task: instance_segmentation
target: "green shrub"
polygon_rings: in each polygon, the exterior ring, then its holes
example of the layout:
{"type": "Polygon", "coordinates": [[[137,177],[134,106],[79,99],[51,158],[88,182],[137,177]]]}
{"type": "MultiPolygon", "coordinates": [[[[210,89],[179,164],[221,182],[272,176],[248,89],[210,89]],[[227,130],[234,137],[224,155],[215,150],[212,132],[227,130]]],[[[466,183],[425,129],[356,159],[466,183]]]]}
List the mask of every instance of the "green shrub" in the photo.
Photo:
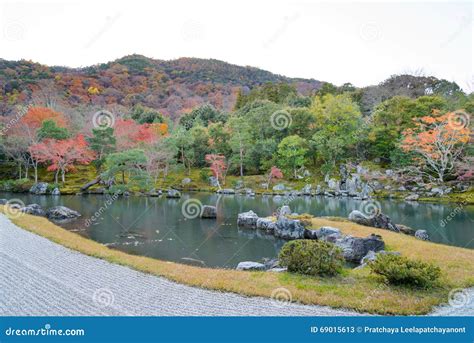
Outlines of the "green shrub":
{"type": "Polygon", "coordinates": [[[441,271],[438,266],[418,260],[412,260],[398,255],[390,254],[379,254],[376,260],[369,264],[371,270],[375,273],[383,276],[387,279],[389,283],[397,285],[406,285],[417,286],[422,288],[426,288],[433,285],[441,275],[441,271]]]}
{"type": "Polygon", "coordinates": [[[28,192],[31,187],[32,187],[34,183],[32,180],[26,179],[20,179],[12,181],[10,190],[13,192],[21,193],[28,192]]]}
{"type": "Polygon", "coordinates": [[[210,177],[210,170],[207,168],[202,168],[199,172],[199,176],[201,180],[201,181],[208,182],[208,178],[210,177]]]}
{"type": "Polygon", "coordinates": [[[288,267],[288,271],[293,272],[310,275],[334,275],[340,273],[342,270],[344,259],[342,255],[342,251],[332,243],[313,240],[295,240],[287,243],[283,246],[279,254],[280,265],[288,267]]]}

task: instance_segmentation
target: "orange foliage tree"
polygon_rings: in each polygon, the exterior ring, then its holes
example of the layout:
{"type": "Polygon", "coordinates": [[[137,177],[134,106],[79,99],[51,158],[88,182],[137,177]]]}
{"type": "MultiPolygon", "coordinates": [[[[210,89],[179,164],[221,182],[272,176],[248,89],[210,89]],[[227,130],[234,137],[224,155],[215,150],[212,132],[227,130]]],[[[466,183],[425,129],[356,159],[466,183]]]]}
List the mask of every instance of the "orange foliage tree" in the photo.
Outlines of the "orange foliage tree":
{"type": "Polygon", "coordinates": [[[436,111],[430,116],[426,116],[415,119],[415,127],[404,131],[401,147],[404,151],[414,153],[416,165],[416,171],[423,176],[433,179],[433,174],[436,181],[443,182],[448,175],[452,174],[456,163],[462,155],[464,146],[469,140],[470,136],[469,127],[469,115],[462,111],[451,112],[443,115],[436,111]]]}
{"type": "Polygon", "coordinates": [[[95,159],[95,153],[88,149],[88,145],[82,134],[70,139],[63,140],[47,139],[28,148],[32,156],[41,163],[49,163],[48,171],[55,171],[55,182],[58,183],[58,176],[61,172],[62,181],[64,184],[66,172],[75,170],[75,164],[88,164],[95,159]]]}

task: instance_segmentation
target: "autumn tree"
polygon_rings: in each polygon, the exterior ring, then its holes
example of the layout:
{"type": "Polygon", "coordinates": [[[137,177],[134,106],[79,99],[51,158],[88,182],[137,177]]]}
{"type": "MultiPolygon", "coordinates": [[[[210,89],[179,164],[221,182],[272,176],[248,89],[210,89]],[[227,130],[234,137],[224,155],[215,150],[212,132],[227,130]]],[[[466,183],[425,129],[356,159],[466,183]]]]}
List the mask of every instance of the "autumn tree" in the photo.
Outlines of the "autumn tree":
{"type": "Polygon", "coordinates": [[[71,139],[63,140],[47,139],[42,142],[32,145],[29,149],[30,153],[41,163],[48,163],[50,164],[47,169],[49,171],[55,171],[55,182],[58,183],[58,176],[61,172],[61,179],[64,184],[65,182],[65,175],[67,172],[75,170],[75,164],[89,164],[95,157],[94,152],[88,149],[88,144],[82,135],[79,135],[71,139]]]}
{"type": "Polygon", "coordinates": [[[217,181],[218,187],[220,190],[221,188],[220,181],[223,181],[225,184],[225,173],[227,169],[225,158],[223,155],[213,154],[209,154],[205,156],[205,158],[206,162],[210,165],[210,169],[217,181]]]}
{"type": "Polygon", "coordinates": [[[405,130],[401,144],[402,150],[415,154],[416,171],[423,176],[443,182],[445,178],[453,173],[456,163],[462,155],[465,144],[469,141],[470,133],[467,123],[469,123],[469,118],[467,113],[460,111],[458,112],[452,112],[441,115],[436,112],[431,116],[425,116],[419,119],[415,119],[415,127],[405,130]]]}
{"type": "Polygon", "coordinates": [[[279,179],[283,178],[283,174],[281,170],[275,166],[272,166],[268,174],[267,185],[267,191],[273,179],[279,179]]]}

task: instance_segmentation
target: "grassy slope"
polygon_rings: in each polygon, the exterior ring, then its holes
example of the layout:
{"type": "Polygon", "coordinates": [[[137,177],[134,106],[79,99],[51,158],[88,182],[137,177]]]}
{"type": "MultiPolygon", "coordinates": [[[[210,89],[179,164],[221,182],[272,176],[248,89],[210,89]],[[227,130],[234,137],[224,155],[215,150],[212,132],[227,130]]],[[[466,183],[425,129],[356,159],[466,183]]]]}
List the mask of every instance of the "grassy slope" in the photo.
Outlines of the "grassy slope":
{"type": "MultiPolygon", "coordinates": [[[[389,249],[399,251],[405,256],[418,258],[436,263],[442,268],[443,277],[439,286],[429,290],[412,289],[386,285],[377,277],[371,274],[367,268],[356,270],[347,269],[342,276],[327,278],[319,278],[287,273],[247,272],[232,270],[202,268],[158,260],[146,257],[131,255],[109,248],[61,228],[43,218],[24,214],[17,218],[12,218],[13,222],[19,226],[34,233],[45,237],[64,246],[82,253],[133,268],[137,270],[165,277],[181,283],[216,290],[233,292],[246,295],[270,297],[274,289],[282,286],[291,292],[293,301],[309,304],[325,305],[370,313],[403,315],[428,313],[436,305],[447,302],[449,290],[474,285],[474,251],[417,240],[412,237],[372,228],[365,227],[352,223],[319,218],[313,219],[313,227],[327,225],[340,228],[344,233],[362,236],[375,232],[382,235],[389,249]]],[[[0,206],[0,212],[4,213],[4,206],[0,206]]]]}

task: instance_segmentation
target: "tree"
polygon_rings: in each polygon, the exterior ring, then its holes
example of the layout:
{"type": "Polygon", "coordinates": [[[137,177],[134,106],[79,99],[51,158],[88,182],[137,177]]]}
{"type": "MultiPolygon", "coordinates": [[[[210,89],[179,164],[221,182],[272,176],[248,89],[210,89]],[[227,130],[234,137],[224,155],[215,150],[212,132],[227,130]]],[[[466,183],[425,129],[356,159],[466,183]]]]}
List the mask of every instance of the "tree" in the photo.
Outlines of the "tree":
{"type": "Polygon", "coordinates": [[[173,140],[170,137],[160,140],[153,144],[145,147],[144,152],[147,161],[146,166],[146,170],[149,175],[153,177],[154,185],[156,183],[160,174],[163,173],[163,179],[167,176],[170,165],[175,162],[175,157],[178,152],[173,140]]]}
{"type": "Polygon", "coordinates": [[[213,154],[209,154],[205,156],[205,158],[206,162],[210,164],[210,169],[217,181],[218,187],[220,190],[221,188],[220,181],[226,182],[224,178],[227,167],[225,160],[225,158],[223,155],[213,154]]]}
{"type": "Polygon", "coordinates": [[[90,145],[90,149],[96,152],[96,159],[97,163],[96,166],[99,167],[103,164],[107,155],[115,151],[116,139],[114,135],[114,129],[111,127],[92,128],[92,137],[86,138],[90,145]]]}
{"type": "Polygon", "coordinates": [[[42,125],[45,120],[51,120],[55,122],[57,126],[62,127],[66,127],[66,120],[64,116],[60,113],[53,110],[49,108],[43,107],[30,107],[25,115],[22,117],[21,121],[27,125],[32,128],[39,129],[42,125]]]}
{"type": "Polygon", "coordinates": [[[454,170],[455,164],[459,159],[463,152],[464,145],[469,141],[470,135],[469,127],[466,125],[469,121],[466,113],[462,112],[451,112],[443,115],[436,113],[432,116],[425,116],[416,120],[415,128],[404,130],[401,146],[404,151],[408,152],[415,153],[417,165],[417,172],[433,180],[433,173],[437,181],[444,182],[446,176],[451,175],[454,170]],[[461,122],[457,122],[460,117],[461,122]]]}
{"type": "Polygon", "coordinates": [[[145,171],[147,163],[147,159],[143,150],[141,149],[131,149],[125,151],[113,153],[107,156],[104,166],[106,171],[102,175],[102,180],[114,180],[117,174],[121,175],[122,183],[124,186],[126,183],[126,174],[132,185],[145,186],[149,180],[149,176],[145,171]]]}
{"type": "Polygon", "coordinates": [[[306,154],[308,151],[307,147],[307,142],[302,138],[296,135],[292,135],[287,137],[282,140],[278,146],[278,152],[279,162],[283,168],[292,173],[294,178],[297,178],[297,170],[302,167],[303,167],[306,162],[306,154]]]}
{"type": "Polygon", "coordinates": [[[63,127],[59,127],[54,120],[50,119],[47,119],[43,121],[41,126],[38,131],[37,134],[39,140],[50,139],[63,140],[69,138],[70,135],[68,129],[63,127]]]}
{"type": "Polygon", "coordinates": [[[133,108],[131,112],[131,118],[140,124],[142,124],[149,123],[147,124],[156,123],[164,123],[164,119],[162,114],[152,108],[146,107],[140,104],[136,104],[133,108]]]}
{"type": "Polygon", "coordinates": [[[229,122],[229,127],[231,128],[230,145],[233,153],[232,157],[237,159],[239,166],[240,176],[243,177],[244,173],[244,162],[247,156],[248,151],[251,145],[251,139],[249,126],[247,122],[244,118],[238,117],[232,117],[229,122]]]}
{"type": "Polygon", "coordinates": [[[317,156],[324,161],[323,172],[328,173],[335,168],[336,164],[349,155],[354,155],[354,151],[357,143],[361,141],[363,136],[361,130],[363,124],[360,111],[356,103],[352,101],[349,95],[344,94],[335,96],[329,94],[322,97],[315,97],[311,110],[315,116],[316,124],[315,122],[316,131],[312,137],[312,143],[316,150],[317,156]]]}
{"type": "Polygon", "coordinates": [[[188,133],[184,127],[178,126],[172,133],[172,139],[175,145],[179,152],[179,159],[184,167],[188,169],[188,176],[191,171],[191,167],[193,164],[195,159],[194,152],[192,149],[193,141],[193,137],[188,133]]]}
{"type": "Polygon", "coordinates": [[[137,124],[134,120],[130,119],[117,119],[115,123],[114,130],[116,141],[116,147],[117,151],[121,151],[138,148],[155,142],[159,139],[159,135],[153,125],[154,124],[137,124]]]}
{"type": "Polygon", "coordinates": [[[267,185],[267,191],[273,179],[279,179],[283,178],[283,174],[280,169],[275,166],[272,166],[268,174],[267,185]]]}
{"type": "Polygon", "coordinates": [[[75,170],[75,164],[89,164],[95,157],[94,152],[88,149],[88,144],[82,135],[79,135],[71,139],[64,140],[46,139],[42,142],[32,145],[29,149],[30,153],[41,163],[51,163],[47,169],[49,171],[56,171],[55,176],[55,182],[58,183],[58,174],[61,173],[62,182],[65,183],[65,176],[66,172],[73,171],[75,170]]]}

